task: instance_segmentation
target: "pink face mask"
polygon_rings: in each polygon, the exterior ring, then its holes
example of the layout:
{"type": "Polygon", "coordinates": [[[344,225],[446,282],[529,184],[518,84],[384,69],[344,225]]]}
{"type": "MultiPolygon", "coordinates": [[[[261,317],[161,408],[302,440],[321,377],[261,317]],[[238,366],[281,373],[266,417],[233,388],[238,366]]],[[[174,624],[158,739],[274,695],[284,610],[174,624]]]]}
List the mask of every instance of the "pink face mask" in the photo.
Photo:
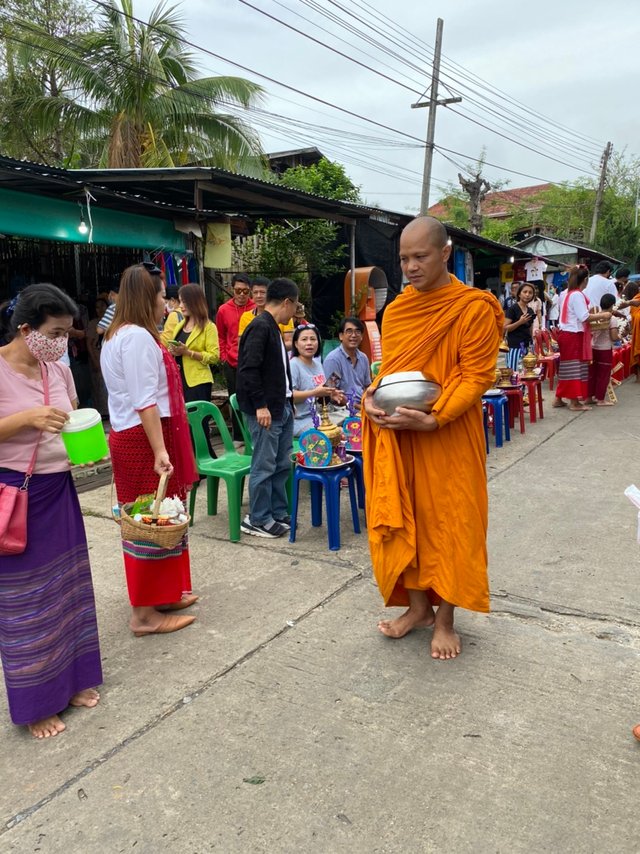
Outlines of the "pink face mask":
{"type": "Polygon", "coordinates": [[[34,358],[40,362],[53,362],[57,361],[64,355],[67,350],[68,342],[68,335],[61,336],[53,339],[41,334],[38,330],[33,330],[24,337],[24,341],[34,358]]]}

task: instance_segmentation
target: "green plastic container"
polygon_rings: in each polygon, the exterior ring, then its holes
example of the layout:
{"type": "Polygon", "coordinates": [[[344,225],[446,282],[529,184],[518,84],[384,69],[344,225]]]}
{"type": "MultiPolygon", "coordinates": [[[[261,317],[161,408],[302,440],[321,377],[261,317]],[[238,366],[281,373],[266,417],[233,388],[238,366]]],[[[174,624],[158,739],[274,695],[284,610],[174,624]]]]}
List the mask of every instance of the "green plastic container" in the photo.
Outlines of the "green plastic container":
{"type": "Polygon", "coordinates": [[[69,418],[62,430],[62,439],[71,462],[76,465],[99,461],[108,454],[108,447],[100,413],[94,409],[89,408],[75,410],[69,413],[69,418]]]}

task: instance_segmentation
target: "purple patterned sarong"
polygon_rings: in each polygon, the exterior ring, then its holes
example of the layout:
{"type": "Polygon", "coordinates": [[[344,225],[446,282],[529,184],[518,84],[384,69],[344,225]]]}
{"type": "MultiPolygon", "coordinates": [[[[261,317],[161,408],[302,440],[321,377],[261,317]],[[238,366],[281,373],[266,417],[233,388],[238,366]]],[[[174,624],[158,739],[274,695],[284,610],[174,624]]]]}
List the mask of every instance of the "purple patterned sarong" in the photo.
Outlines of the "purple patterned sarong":
{"type": "MultiPolygon", "coordinates": [[[[27,547],[22,555],[0,556],[0,649],[11,717],[14,724],[28,724],[61,712],[74,694],[101,684],[102,675],[95,605],[84,524],[71,473],[33,475],[29,488],[27,547]]],[[[0,481],[13,485],[21,485],[25,475],[12,472],[0,472],[0,481]]]]}

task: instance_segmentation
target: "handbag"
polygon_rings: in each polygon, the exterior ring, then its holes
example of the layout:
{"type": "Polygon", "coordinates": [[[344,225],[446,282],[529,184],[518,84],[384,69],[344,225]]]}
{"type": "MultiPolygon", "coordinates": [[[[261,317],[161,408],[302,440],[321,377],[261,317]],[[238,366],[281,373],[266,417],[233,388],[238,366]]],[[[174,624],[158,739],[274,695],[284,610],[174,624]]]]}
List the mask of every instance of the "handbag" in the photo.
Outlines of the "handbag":
{"type": "MultiPolygon", "coordinates": [[[[28,488],[30,479],[33,473],[42,432],[40,432],[21,487],[10,486],[0,482],[0,555],[11,555],[20,554],[25,551],[27,543],[27,528],[28,488]]],[[[45,407],[49,403],[49,393],[47,373],[42,363],[40,364],[43,381],[45,407]]]]}

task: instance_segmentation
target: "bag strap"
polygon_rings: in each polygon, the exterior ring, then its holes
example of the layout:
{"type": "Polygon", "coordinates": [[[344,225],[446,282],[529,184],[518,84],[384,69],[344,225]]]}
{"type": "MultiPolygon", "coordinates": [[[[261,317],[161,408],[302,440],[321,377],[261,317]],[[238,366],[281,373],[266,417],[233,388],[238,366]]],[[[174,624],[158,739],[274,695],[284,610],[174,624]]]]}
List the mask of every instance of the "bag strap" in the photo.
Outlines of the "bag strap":
{"type": "MultiPolygon", "coordinates": [[[[20,491],[27,491],[28,489],[30,479],[33,473],[37,456],[39,446],[42,435],[42,430],[39,434],[33,453],[26,472],[25,478],[20,491]]],[[[44,405],[48,407],[50,398],[49,395],[48,370],[43,362],[41,362],[40,366],[43,383],[44,395],[44,405]]]]}

